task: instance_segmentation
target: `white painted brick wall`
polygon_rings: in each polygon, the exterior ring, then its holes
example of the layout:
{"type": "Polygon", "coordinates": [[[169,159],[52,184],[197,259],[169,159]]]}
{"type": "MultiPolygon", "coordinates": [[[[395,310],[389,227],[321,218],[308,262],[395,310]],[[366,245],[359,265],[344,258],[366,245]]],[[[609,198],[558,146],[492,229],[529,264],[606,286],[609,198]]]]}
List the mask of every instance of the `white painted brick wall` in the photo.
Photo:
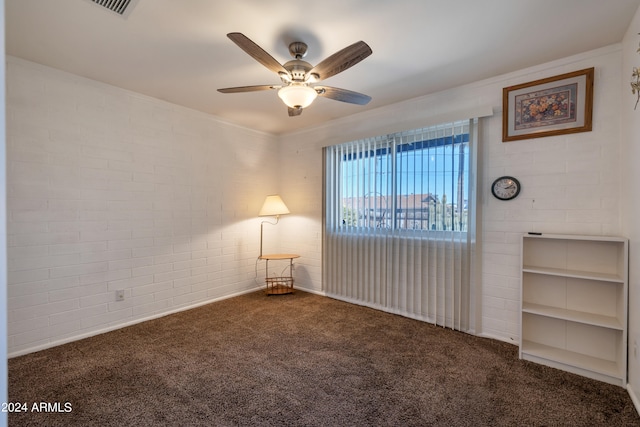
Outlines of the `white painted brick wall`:
{"type": "Polygon", "coordinates": [[[303,255],[295,264],[297,286],[314,291],[322,291],[322,146],[399,129],[399,120],[414,128],[431,117],[490,104],[497,112],[485,122],[481,136],[482,280],[478,290],[481,303],[481,334],[516,343],[519,339],[520,235],[533,230],[547,233],[620,234],[619,192],[610,190],[620,183],[618,168],[620,145],[620,50],[613,46],[406,102],[337,120],[310,130],[276,138],[230,126],[195,112],[9,57],[8,81],[9,349],[15,354],[256,287],[263,267],[255,264],[260,220],[255,216],[266,194],[280,192],[291,211],[276,227],[265,226],[265,247],[303,255]],[[503,87],[592,66],[596,68],[593,132],[505,143],[501,141],[501,99],[503,87]],[[500,202],[492,198],[488,185],[503,173],[518,176],[524,188],[515,201],[500,202]],[[286,167],[265,178],[263,164],[286,163],[286,167]],[[126,301],[115,302],[114,289],[125,288],[126,301]]]}
{"type": "MultiPolygon", "coordinates": [[[[620,113],[622,127],[621,146],[621,181],[620,192],[623,196],[621,202],[623,206],[621,219],[624,235],[629,238],[629,318],[628,341],[629,350],[628,367],[628,385],[627,389],[635,403],[636,409],[640,410],[639,398],[640,394],[640,356],[634,350],[640,342],[640,221],[640,200],[637,196],[640,182],[640,169],[637,165],[637,161],[640,157],[640,121],[638,117],[639,110],[635,106],[637,95],[632,94],[630,88],[629,81],[625,78],[621,80],[622,106],[620,113]]],[[[638,9],[627,30],[622,45],[622,75],[631,77],[629,72],[640,65],[640,57],[637,51],[639,43],[638,29],[640,25],[640,9],[638,9]]]]}
{"type": "Polygon", "coordinates": [[[292,166],[282,170],[281,182],[292,183],[283,189],[283,196],[294,214],[283,231],[282,242],[290,251],[304,253],[297,272],[304,272],[297,280],[310,289],[321,290],[322,188],[322,146],[382,134],[388,131],[418,127],[436,117],[485,105],[494,106],[494,116],[483,121],[480,145],[481,160],[479,165],[482,218],[481,230],[482,248],[482,275],[479,289],[481,324],[478,333],[516,344],[519,340],[520,250],[521,235],[529,231],[552,233],[615,235],[620,234],[619,165],[620,135],[620,46],[611,46],[602,49],[398,104],[343,118],[317,128],[281,137],[282,161],[292,166]],[[594,120],[592,132],[503,143],[501,135],[502,87],[595,66],[594,120]],[[500,175],[517,176],[523,186],[520,196],[513,201],[501,202],[492,197],[489,185],[500,175]]]}
{"type": "Polygon", "coordinates": [[[484,154],[483,177],[483,268],[482,332],[487,335],[515,343],[519,342],[520,242],[522,234],[531,231],[547,233],[608,235],[621,234],[619,214],[620,204],[618,188],[620,183],[619,166],[620,134],[619,124],[620,98],[616,88],[620,86],[620,52],[616,46],[607,49],[524,71],[499,82],[496,89],[584,68],[595,67],[593,132],[533,139],[505,143],[501,142],[502,123],[500,115],[487,122],[483,134],[484,154]],[[490,183],[500,175],[515,175],[522,184],[522,190],[517,200],[502,202],[492,197],[489,190],[490,183]]]}
{"type": "Polygon", "coordinates": [[[8,260],[9,354],[23,353],[255,288],[254,261],[258,255],[259,221],[257,214],[265,195],[276,191],[277,174],[262,166],[278,162],[277,142],[274,137],[228,125],[206,115],[18,59],[9,57],[7,78],[8,144],[8,260]],[[115,302],[116,289],[125,289],[125,301],[115,302]]]}

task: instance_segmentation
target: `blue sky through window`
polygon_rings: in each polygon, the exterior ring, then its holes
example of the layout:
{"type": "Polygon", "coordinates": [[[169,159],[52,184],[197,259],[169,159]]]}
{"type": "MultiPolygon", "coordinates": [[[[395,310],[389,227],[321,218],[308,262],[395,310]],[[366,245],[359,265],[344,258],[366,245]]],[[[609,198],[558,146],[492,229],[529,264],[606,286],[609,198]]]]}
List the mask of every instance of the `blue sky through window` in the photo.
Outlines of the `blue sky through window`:
{"type": "Polygon", "coordinates": [[[352,155],[345,155],[342,162],[343,190],[343,197],[347,198],[373,196],[391,196],[394,183],[398,195],[429,194],[440,199],[446,194],[448,203],[458,200],[458,179],[461,168],[463,172],[463,200],[467,200],[469,147],[468,146],[469,134],[453,136],[407,144],[397,144],[396,155],[395,181],[393,175],[391,146],[352,155]]]}

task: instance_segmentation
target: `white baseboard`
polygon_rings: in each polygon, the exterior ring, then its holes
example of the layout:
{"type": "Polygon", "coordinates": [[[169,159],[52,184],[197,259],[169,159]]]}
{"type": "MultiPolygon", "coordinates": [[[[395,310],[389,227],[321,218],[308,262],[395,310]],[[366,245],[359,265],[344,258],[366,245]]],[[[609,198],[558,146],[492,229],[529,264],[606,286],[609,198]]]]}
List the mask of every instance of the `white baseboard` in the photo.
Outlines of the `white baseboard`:
{"type": "Polygon", "coordinates": [[[327,296],[326,293],[327,292],[301,287],[296,286],[295,289],[310,293],[312,293],[321,296],[327,296]]]}
{"type": "Polygon", "coordinates": [[[515,341],[512,339],[497,335],[485,333],[483,332],[484,333],[479,333],[473,334],[479,337],[487,338],[496,340],[511,344],[517,346],[519,346],[519,342],[515,341]]]}
{"type": "Polygon", "coordinates": [[[638,397],[630,384],[627,384],[627,390],[630,397],[638,414],[640,414],[640,401],[638,397]]]}
{"type": "Polygon", "coordinates": [[[165,312],[160,313],[126,322],[101,329],[55,341],[14,352],[8,354],[8,359],[43,350],[83,339],[109,332],[147,321],[163,317],[180,312],[192,309],[218,301],[257,291],[263,289],[263,285],[258,287],[215,298],[181,307],[165,312]]]}

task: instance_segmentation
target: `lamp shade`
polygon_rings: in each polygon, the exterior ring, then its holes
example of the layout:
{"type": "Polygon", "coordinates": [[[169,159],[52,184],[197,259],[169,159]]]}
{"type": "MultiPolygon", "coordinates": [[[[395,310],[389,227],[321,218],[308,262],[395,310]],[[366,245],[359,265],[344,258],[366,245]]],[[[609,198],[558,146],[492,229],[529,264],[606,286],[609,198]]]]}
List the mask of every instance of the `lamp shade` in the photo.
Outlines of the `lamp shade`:
{"type": "Polygon", "coordinates": [[[299,85],[295,85],[285,86],[278,90],[278,95],[287,106],[291,108],[306,108],[312,103],[317,96],[317,92],[312,88],[308,86],[299,85]]]}
{"type": "Polygon", "coordinates": [[[280,215],[289,214],[290,212],[285,204],[279,195],[270,195],[267,196],[259,213],[259,216],[276,216],[280,215]]]}

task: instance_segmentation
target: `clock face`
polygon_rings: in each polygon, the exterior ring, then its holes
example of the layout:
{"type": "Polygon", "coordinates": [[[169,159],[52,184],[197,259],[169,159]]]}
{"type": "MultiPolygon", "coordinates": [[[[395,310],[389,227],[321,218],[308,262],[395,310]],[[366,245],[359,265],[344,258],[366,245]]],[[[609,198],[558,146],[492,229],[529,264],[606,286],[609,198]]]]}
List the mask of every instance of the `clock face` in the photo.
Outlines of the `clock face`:
{"type": "Polygon", "coordinates": [[[491,190],[493,195],[497,198],[501,200],[510,200],[514,198],[519,194],[520,190],[520,183],[516,178],[508,176],[504,176],[497,179],[493,182],[491,190]]]}

